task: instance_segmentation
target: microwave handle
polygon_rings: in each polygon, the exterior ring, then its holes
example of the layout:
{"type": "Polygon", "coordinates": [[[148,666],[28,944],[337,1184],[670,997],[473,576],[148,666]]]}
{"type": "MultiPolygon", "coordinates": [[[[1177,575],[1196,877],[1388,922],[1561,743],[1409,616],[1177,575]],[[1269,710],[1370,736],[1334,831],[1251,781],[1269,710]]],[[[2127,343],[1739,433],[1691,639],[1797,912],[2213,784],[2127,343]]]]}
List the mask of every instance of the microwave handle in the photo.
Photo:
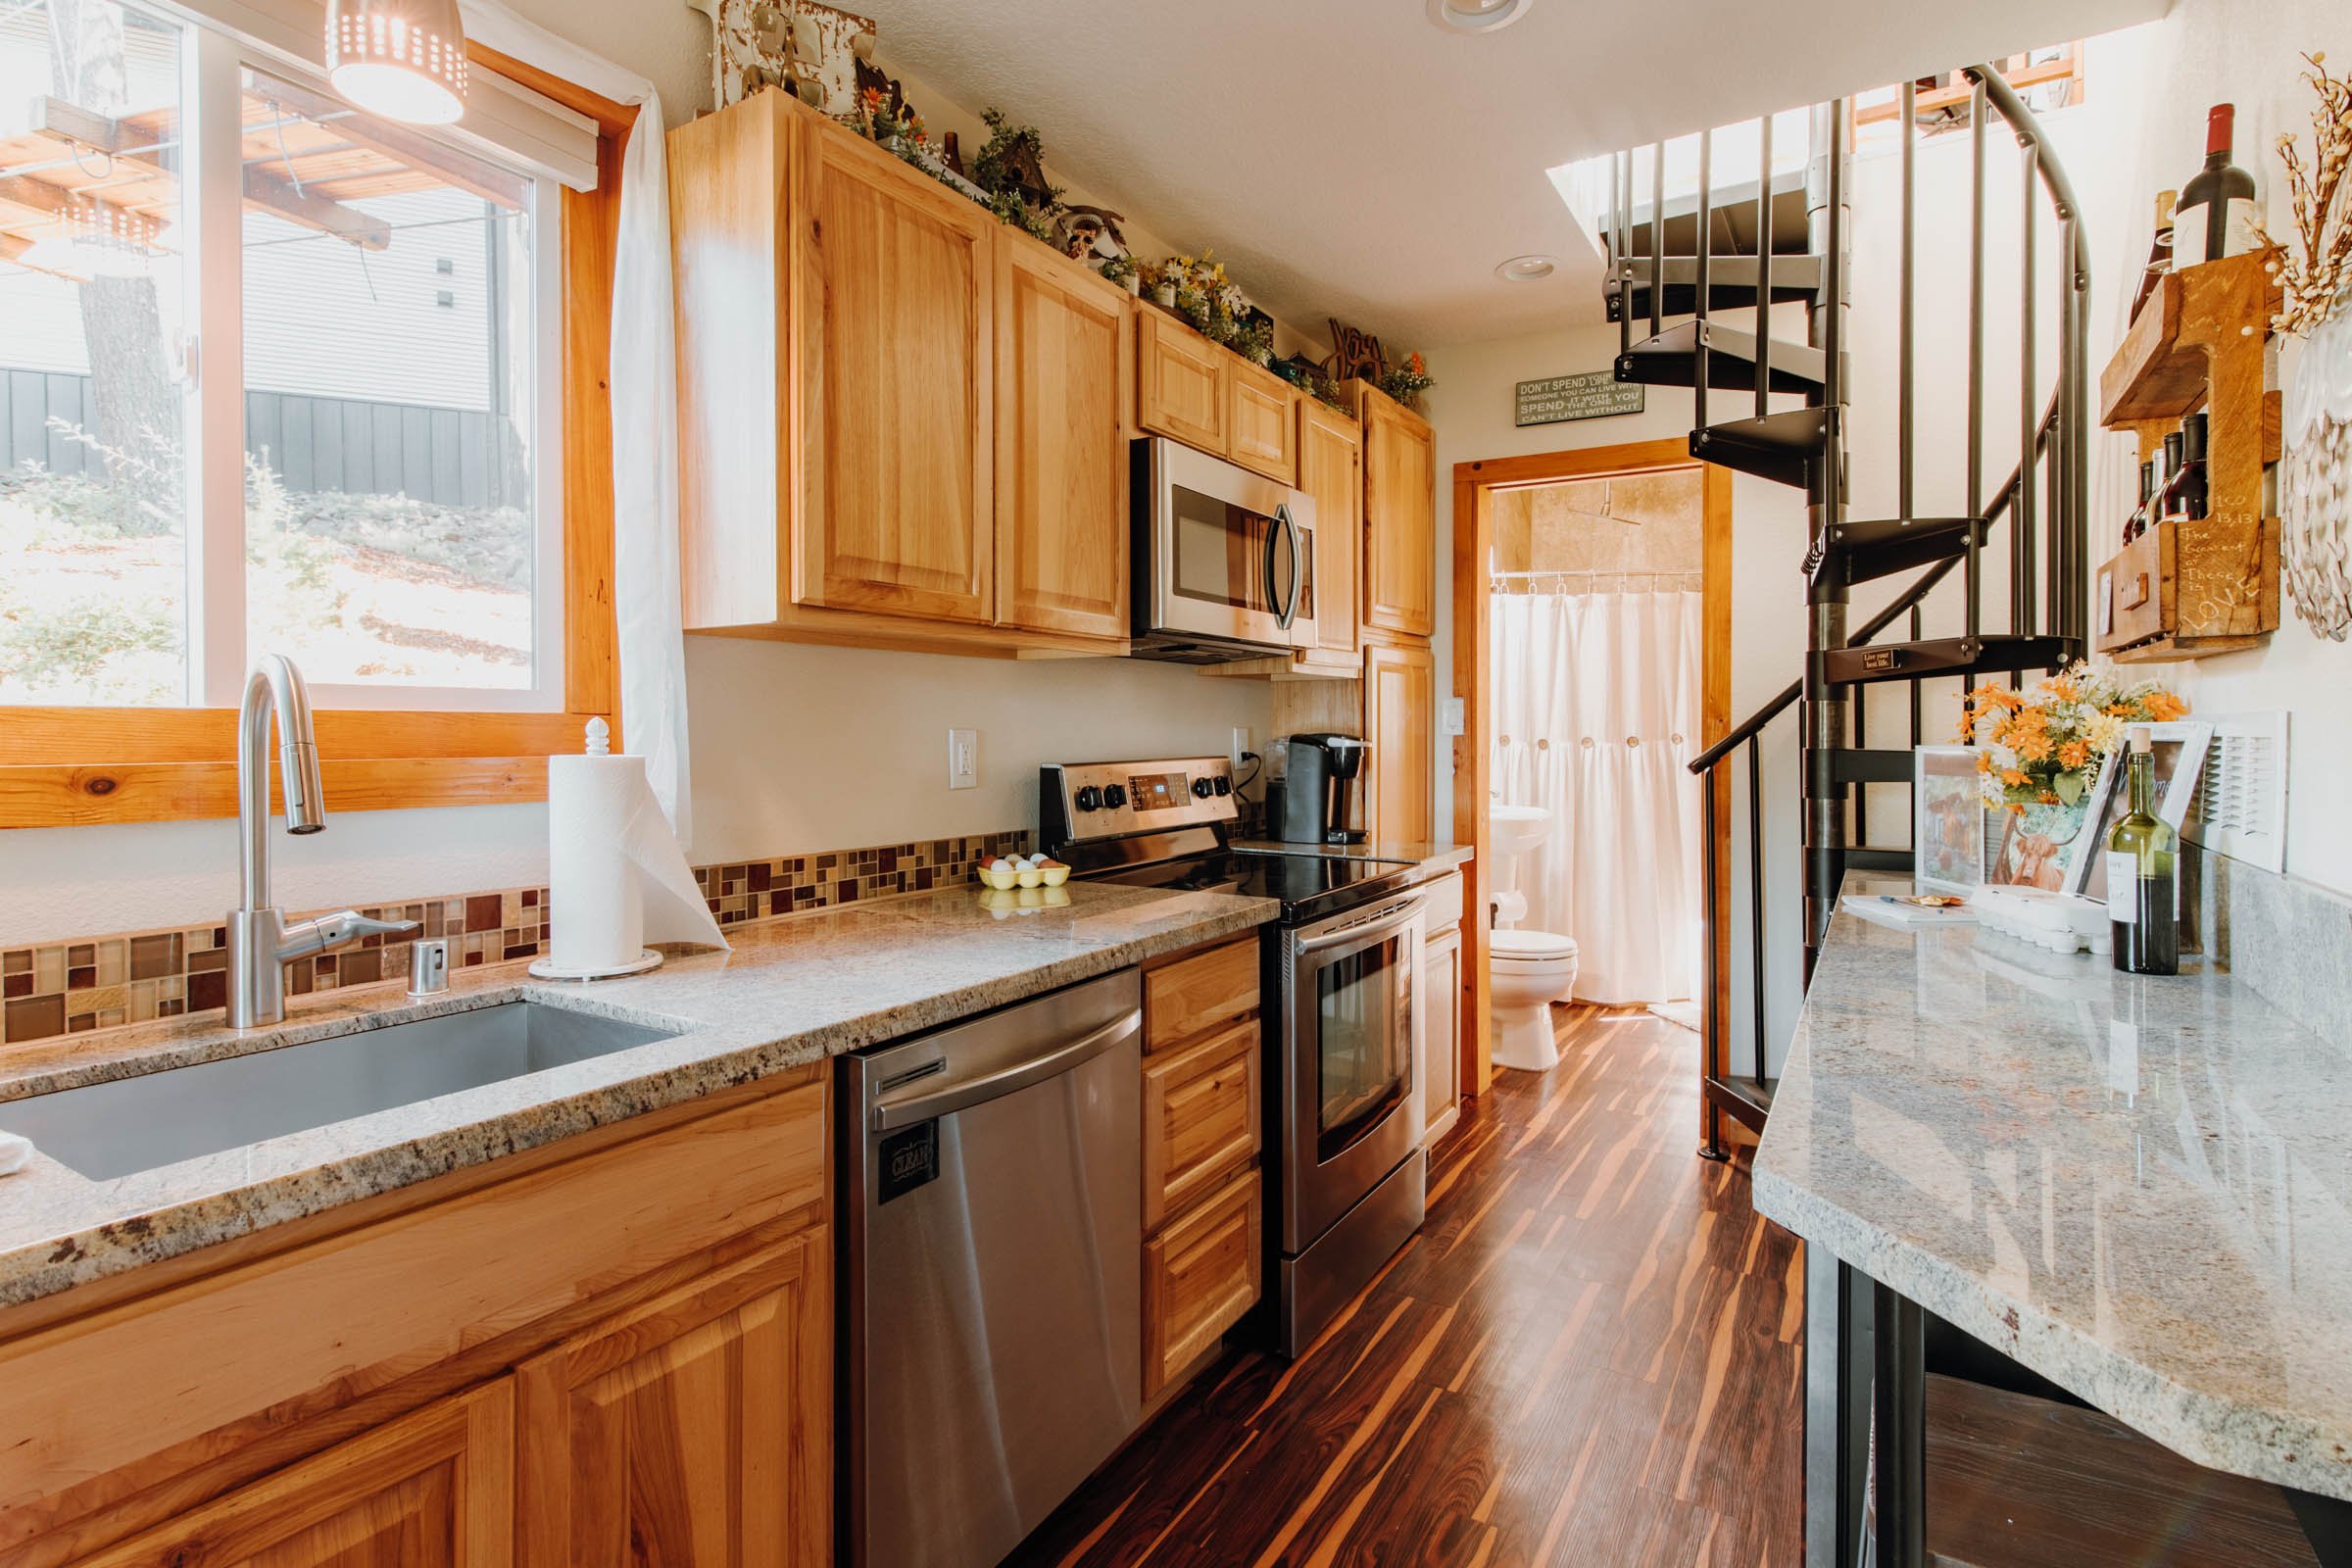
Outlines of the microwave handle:
{"type": "MultiPolygon", "coordinates": [[[[1291,581],[1289,593],[1277,612],[1277,625],[1284,630],[1289,630],[1296,616],[1302,593],[1304,564],[1299,533],[1286,503],[1277,505],[1274,518],[1290,542],[1291,567],[1291,581]]],[[[1272,576],[1273,535],[1269,534],[1267,579],[1270,587],[1272,576]]]]}

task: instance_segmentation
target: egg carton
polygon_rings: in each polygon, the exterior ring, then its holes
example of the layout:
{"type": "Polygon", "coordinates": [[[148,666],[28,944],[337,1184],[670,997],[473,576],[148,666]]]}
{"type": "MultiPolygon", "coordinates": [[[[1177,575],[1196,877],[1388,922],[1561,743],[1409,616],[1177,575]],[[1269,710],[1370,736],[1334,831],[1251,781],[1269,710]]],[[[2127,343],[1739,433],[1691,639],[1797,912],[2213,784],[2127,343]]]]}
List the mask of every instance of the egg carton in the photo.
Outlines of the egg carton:
{"type": "Polygon", "coordinates": [[[2036,889],[1984,887],[1971,896],[1970,903],[1983,928],[2018,941],[2054,952],[2106,954],[2111,951],[2112,935],[2107,907],[2103,903],[2083,897],[2036,889]]]}

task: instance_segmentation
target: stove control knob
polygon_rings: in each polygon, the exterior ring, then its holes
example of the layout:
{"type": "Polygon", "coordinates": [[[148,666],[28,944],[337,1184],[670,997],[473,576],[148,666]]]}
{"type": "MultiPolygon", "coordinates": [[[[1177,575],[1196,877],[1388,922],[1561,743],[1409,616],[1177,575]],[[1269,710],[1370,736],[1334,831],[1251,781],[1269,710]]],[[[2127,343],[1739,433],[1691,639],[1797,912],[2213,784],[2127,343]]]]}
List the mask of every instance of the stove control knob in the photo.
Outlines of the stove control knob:
{"type": "Polygon", "coordinates": [[[1115,809],[1126,806],[1128,798],[1127,792],[1123,786],[1114,783],[1103,787],[1102,794],[1102,805],[1107,808],[1115,809]]]}
{"type": "Polygon", "coordinates": [[[1080,788],[1075,794],[1074,803],[1078,810],[1091,811],[1100,808],[1102,804],[1102,793],[1097,786],[1087,785],[1080,788]]]}
{"type": "Polygon", "coordinates": [[[1230,779],[1222,774],[1213,779],[1213,790],[1215,795],[1219,797],[1229,796],[1232,792],[1232,785],[1230,779]]]}
{"type": "Polygon", "coordinates": [[[1192,780],[1191,791],[1196,798],[1204,800],[1209,798],[1213,792],[1214,787],[1209,777],[1203,776],[1192,780]]]}

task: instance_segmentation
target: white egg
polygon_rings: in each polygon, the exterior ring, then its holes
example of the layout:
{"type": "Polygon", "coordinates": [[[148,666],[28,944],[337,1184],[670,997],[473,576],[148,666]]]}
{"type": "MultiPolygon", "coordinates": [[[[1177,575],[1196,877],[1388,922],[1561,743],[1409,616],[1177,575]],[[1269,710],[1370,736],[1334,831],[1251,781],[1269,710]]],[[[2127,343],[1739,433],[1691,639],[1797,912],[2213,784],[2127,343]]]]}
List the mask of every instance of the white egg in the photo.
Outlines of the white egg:
{"type": "Polygon", "coordinates": [[[1014,863],[1009,859],[1000,857],[990,863],[989,869],[998,872],[1008,872],[1016,869],[1014,863]]]}

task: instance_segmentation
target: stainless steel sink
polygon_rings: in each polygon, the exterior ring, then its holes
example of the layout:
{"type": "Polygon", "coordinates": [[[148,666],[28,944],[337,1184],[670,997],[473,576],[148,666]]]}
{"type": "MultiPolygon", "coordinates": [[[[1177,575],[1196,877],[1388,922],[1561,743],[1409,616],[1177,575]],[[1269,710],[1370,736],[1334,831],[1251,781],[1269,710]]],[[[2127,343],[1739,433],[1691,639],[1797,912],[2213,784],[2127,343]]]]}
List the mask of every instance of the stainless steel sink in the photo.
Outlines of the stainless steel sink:
{"type": "Polygon", "coordinates": [[[366,1029],[358,1033],[0,1102],[0,1129],[29,1138],[38,1150],[89,1179],[106,1180],[672,1038],[673,1032],[533,1003],[517,1002],[366,1029]]]}

